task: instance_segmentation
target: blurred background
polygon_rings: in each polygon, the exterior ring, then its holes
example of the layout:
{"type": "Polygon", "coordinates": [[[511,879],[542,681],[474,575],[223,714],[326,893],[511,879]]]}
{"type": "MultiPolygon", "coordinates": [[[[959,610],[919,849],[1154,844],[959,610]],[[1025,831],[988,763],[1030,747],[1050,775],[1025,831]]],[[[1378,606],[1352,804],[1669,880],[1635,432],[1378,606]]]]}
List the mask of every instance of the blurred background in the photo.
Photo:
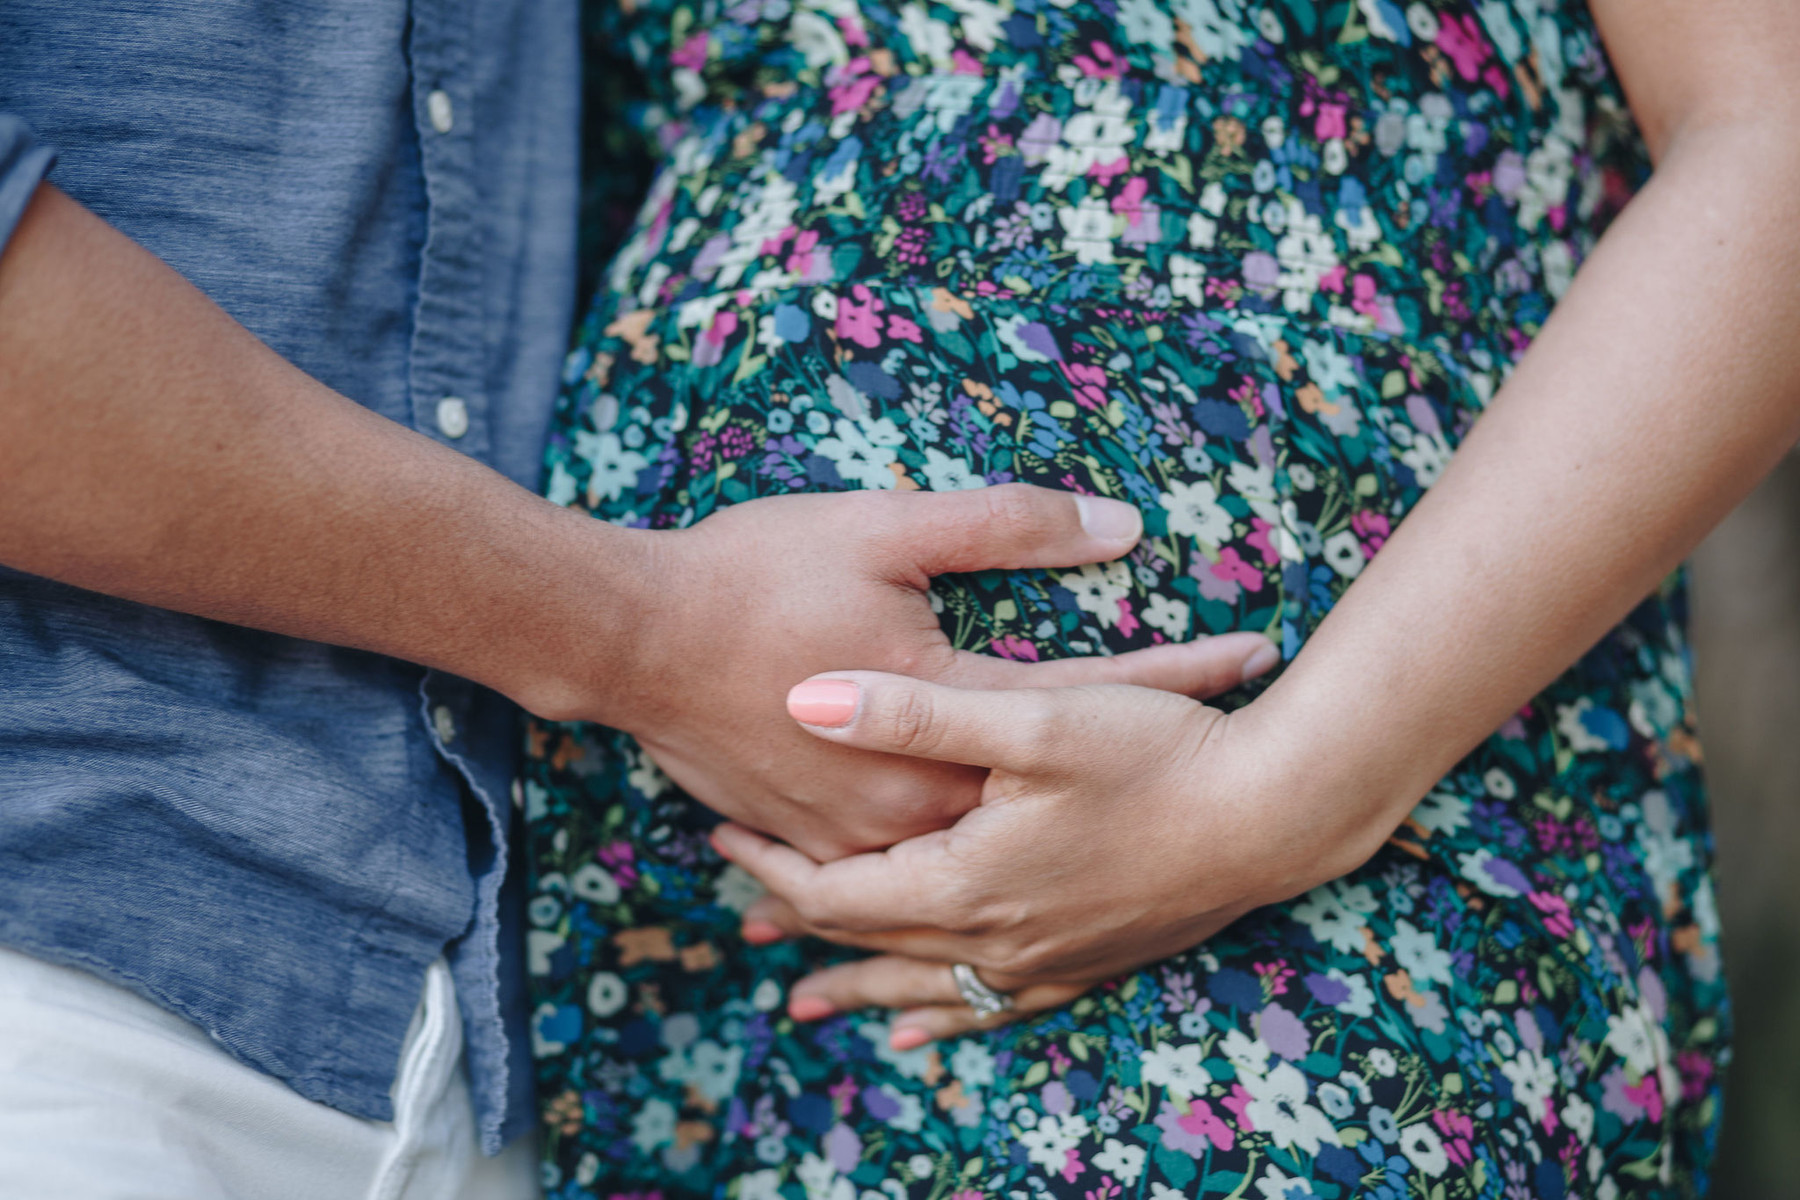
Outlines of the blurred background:
{"type": "Polygon", "coordinates": [[[1725,961],[1735,1004],[1735,1058],[1728,1075],[1724,1127],[1714,1194],[1716,1200],[1753,1200],[1796,1195],[1800,1176],[1800,456],[1793,454],[1705,543],[1692,560],[1693,631],[1700,724],[1714,806],[1725,961]]]}

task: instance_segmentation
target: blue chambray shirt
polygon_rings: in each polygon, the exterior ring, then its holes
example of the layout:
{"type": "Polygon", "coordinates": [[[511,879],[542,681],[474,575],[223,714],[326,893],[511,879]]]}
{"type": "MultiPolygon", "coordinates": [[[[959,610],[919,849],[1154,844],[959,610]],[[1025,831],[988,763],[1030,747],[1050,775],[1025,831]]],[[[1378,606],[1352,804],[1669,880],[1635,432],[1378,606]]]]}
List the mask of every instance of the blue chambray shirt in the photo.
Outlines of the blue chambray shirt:
{"type": "MultiPolygon", "coordinates": [[[[491,1154],[530,1120],[530,1076],[515,923],[505,896],[515,715],[496,697],[462,681],[370,654],[288,639],[119,601],[0,568],[0,943],[117,981],[204,1027],[235,1057],[359,1118],[390,1119],[389,1090],[428,962],[447,951],[463,1006],[469,1066],[484,1148],[491,1154]]],[[[0,246],[44,175],[170,264],[288,360],[367,407],[534,485],[574,300],[579,84],[577,0],[89,0],[8,0],[0,6],[0,246]]]]}

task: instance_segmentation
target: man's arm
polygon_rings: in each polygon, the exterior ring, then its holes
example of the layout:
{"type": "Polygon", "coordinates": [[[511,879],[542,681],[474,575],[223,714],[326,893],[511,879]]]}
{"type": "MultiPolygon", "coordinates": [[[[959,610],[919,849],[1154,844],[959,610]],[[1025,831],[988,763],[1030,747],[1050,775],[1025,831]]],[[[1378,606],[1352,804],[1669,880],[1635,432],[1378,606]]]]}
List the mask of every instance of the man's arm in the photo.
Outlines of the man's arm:
{"type": "Polygon", "coordinates": [[[595,660],[625,664],[645,612],[646,534],[607,526],[533,496],[483,465],[364,409],[286,363],[171,269],[59,191],[41,186],[0,260],[0,563],[107,594],[290,635],[381,652],[481,680],[540,710],[559,707],[571,631],[580,630],[595,660]]]}
{"type": "Polygon", "coordinates": [[[1208,694],[1237,684],[1264,638],[1242,634],[1104,659],[1028,665],[953,651],[924,597],[930,575],[990,567],[1067,566],[1119,557],[1136,544],[1141,522],[1126,504],[1015,485],[970,492],[777,497],[733,507],[679,533],[621,529],[539,499],[482,465],[356,405],[286,363],[169,268],[52,187],[40,188],[0,263],[0,563],[114,596],[285,634],[365,649],[440,668],[488,684],[544,717],[602,722],[635,733],[679,784],[710,805],[759,827],[779,826],[816,855],[881,844],[939,825],[976,802],[979,771],[907,762],[819,744],[786,721],[780,697],[807,673],[861,661],[973,687],[1120,681],[1208,694]]]}

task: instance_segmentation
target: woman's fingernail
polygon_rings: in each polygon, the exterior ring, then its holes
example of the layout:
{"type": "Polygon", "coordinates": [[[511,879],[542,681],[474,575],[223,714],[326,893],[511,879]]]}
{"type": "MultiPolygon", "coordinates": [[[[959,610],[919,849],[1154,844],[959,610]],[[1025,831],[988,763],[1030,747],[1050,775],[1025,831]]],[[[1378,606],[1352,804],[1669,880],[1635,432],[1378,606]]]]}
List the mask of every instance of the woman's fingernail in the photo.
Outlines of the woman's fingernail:
{"type": "Polygon", "coordinates": [[[1128,541],[1135,543],[1142,536],[1142,517],[1138,510],[1130,504],[1100,497],[1076,495],[1075,499],[1083,529],[1090,536],[1107,541],[1128,541]]]}
{"type": "Polygon", "coordinates": [[[759,945],[780,941],[785,935],[781,928],[771,923],[753,920],[745,922],[741,928],[741,933],[745,941],[759,945]]]}
{"type": "Polygon", "coordinates": [[[917,1028],[903,1027],[894,1029],[890,1035],[890,1048],[896,1051],[906,1051],[918,1048],[932,1040],[927,1032],[917,1028]]]}
{"type": "Polygon", "coordinates": [[[1271,643],[1265,643],[1251,652],[1242,663],[1240,680],[1246,682],[1273,668],[1282,659],[1279,649],[1271,643]]]}
{"type": "Polygon", "coordinates": [[[840,679],[807,680],[793,687],[788,694],[787,705],[790,715],[799,722],[822,727],[837,728],[849,724],[855,714],[859,699],[860,688],[854,681],[840,679]]]}
{"type": "Polygon", "coordinates": [[[830,1016],[836,1011],[835,1006],[821,997],[804,995],[791,998],[788,1007],[789,1014],[797,1021],[814,1021],[830,1016]]]}

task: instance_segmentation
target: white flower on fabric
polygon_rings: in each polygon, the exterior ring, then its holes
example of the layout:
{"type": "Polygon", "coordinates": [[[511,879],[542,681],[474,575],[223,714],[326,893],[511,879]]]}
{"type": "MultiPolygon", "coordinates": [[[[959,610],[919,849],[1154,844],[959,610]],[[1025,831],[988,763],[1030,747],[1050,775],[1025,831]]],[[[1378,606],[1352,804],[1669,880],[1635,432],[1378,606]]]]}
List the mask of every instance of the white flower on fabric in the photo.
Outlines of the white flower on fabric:
{"type": "Polygon", "coordinates": [[[1203,1066],[1200,1046],[1193,1043],[1180,1044],[1158,1043],[1153,1049],[1143,1054],[1140,1061],[1141,1078],[1146,1084],[1168,1088],[1171,1094],[1186,1098],[1203,1093],[1213,1080],[1203,1066]]]}
{"type": "Polygon", "coordinates": [[[1112,233],[1115,217],[1103,199],[1087,195],[1077,206],[1058,208],[1057,217],[1064,229],[1063,248],[1075,254],[1078,262],[1084,264],[1108,264],[1114,262],[1112,233]]]}
{"type": "Polygon", "coordinates": [[[1026,1147],[1028,1159],[1046,1172],[1060,1172],[1067,1164],[1067,1153],[1079,1146],[1081,1139],[1089,1130],[1086,1118],[1073,1114],[1059,1116],[1048,1114],[1040,1118],[1035,1127],[1022,1133],[1019,1140],[1026,1147]]]}
{"type": "Polygon", "coordinates": [[[1373,1013],[1374,992],[1368,981],[1361,976],[1348,974],[1335,967],[1326,971],[1326,976],[1344,985],[1349,991],[1348,998],[1335,1006],[1336,1010],[1357,1017],[1368,1017],[1373,1013]]]}
{"type": "Polygon", "coordinates": [[[1207,274],[1204,263],[1179,254],[1172,254],[1169,260],[1170,288],[1173,295],[1197,305],[1204,302],[1204,285],[1207,274]]]}
{"type": "Polygon", "coordinates": [[[1189,628],[1191,609],[1187,602],[1157,592],[1150,596],[1148,606],[1141,615],[1143,622],[1173,641],[1180,641],[1186,638],[1189,628]]]}
{"type": "Polygon", "coordinates": [[[831,1162],[809,1151],[795,1169],[795,1175],[804,1187],[808,1200],[855,1200],[855,1187],[849,1179],[839,1173],[831,1162]]]}
{"type": "Polygon", "coordinates": [[[1190,246],[1199,249],[1211,249],[1215,244],[1218,226],[1216,220],[1202,212],[1195,212],[1188,218],[1188,241],[1190,246]]]}
{"type": "Polygon", "coordinates": [[[1291,199],[1285,202],[1286,230],[1277,245],[1277,258],[1281,271],[1276,284],[1283,290],[1285,308],[1290,312],[1302,312],[1308,308],[1324,276],[1339,265],[1333,237],[1325,231],[1319,218],[1308,213],[1299,202],[1291,199]]]}
{"type": "Polygon", "coordinates": [[[1444,434],[1440,430],[1430,433],[1416,433],[1411,445],[1399,452],[1398,457],[1402,463],[1411,469],[1422,487],[1428,487],[1436,482],[1448,464],[1453,452],[1444,434]]]}
{"type": "Polygon", "coordinates": [[[1500,1064],[1501,1073],[1511,1084],[1515,1101],[1535,1120],[1541,1117],[1556,1085],[1556,1073],[1554,1065],[1533,1050],[1523,1048],[1514,1058],[1503,1060],[1500,1064]]]}
{"type": "Polygon", "coordinates": [[[1504,898],[1516,897],[1522,894],[1519,888],[1497,879],[1489,869],[1489,864],[1500,860],[1488,850],[1484,848],[1473,852],[1465,852],[1458,855],[1459,869],[1464,877],[1488,894],[1504,898]]]}
{"type": "Polygon", "coordinates": [[[1557,730],[1574,753],[1604,753],[1610,750],[1610,745],[1606,740],[1591,733],[1587,727],[1583,718],[1594,706],[1591,697],[1582,696],[1572,705],[1559,705],[1557,709],[1557,730]]]}
{"type": "Polygon", "coordinates": [[[1550,209],[1565,203],[1574,171],[1573,146],[1560,132],[1552,131],[1541,144],[1527,156],[1525,164],[1525,181],[1519,196],[1518,225],[1523,230],[1532,230],[1546,218],[1550,209]]]}
{"type": "Polygon", "coordinates": [[[1324,542],[1322,553],[1327,564],[1340,575],[1348,579],[1354,579],[1366,564],[1366,556],[1354,533],[1347,529],[1334,534],[1324,542]]]}
{"type": "Polygon", "coordinates": [[[900,8],[899,31],[918,56],[929,61],[940,71],[946,71],[954,67],[950,55],[956,41],[949,25],[929,16],[926,6],[918,3],[907,3],[900,8]]]}
{"type": "Polygon", "coordinates": [[[745,1174],[739,1177],[736,1200],[782,1200],[780,1188],[781,1174],[777,1169],[769,1168],[745,1174]]]}
{"type": "Polygon", "coordinates": [[[1108,1138],[1101,1152],[1095,1155],[1090,1162],[1093,1166],[1113,1176],[1116,1181],[1128,1188],[1136,1183],[1142,1171],[1146,1158],[1146,1149],[1139,1145],[1128,1145],[1115,1138],[1108,1138]]]}
{"type": "Polygon", "coordinates": [[[711,1039],[705,1039],[663,1058],[658,1065],[659,1076],[665,1081],[693,1087],[715,1103],[724,1101],[735,1088],[740,1073],[743,1054],[742,1046],[723,1047],[711,1039]]]}
{"type": "Polygon", "coordinates": [[[1066,573],[1058,577],[1058,583],[1073,594],[1077,606],[1092,617],[1103,628],[1113,628],[1120,618],[1119,602],[1129,596],[1130,576],[1128,567],[1123,561],[1106,564],[1087,564],[1074,573],[1066,573]]]}
{"type": "MultiPolygon", "coordinates": [[[[894,489],[899,479],[889,466],[899,458],[894,445],[877,444],[860,424],[841,417],[834,422],[835,437],[822,438],[815,447],[816,452],[831,460],[844,480],[869,490],[894,489]]],[[[881,419],[891,425],[887,418],[881,419]]]]}
{"type": "Polygon", "coordinates": [[[1605,1045],[1624,1060],[1628,1070],[1640,1077],[1650,1074],[1668,1054],[1668,1038],[1653,1015],[1644,1005],[1632,1005],[1622,1012],[1607,1016],[1608,1031],[1604,1040],[1605,1045]]]}
{"type": "Polygon", "coordinates": [[[590,862],[583,865],[574,872],[570,879],[570,888],[575,895],[593,902],[607,904],[617,901],[621,894],[621,889],[612,874],[598,864],[590,862]]]}
{"type": "Polygon", "coordinates": [[[1316,1195],[1309,1181],[1296,1177],[1289,1176],[1271,1163],[1265,1169],[1263,1176],[1256,1181],[1256,1187],[1263,1200],[1305,1200],[1316,1195]]]}
{"type": "Polygon", "coordinates": [[[589,1010],[597,1017],[609,1017],[621,1010],[628,999],[628,988],[619,976],[610,972],[598,972],[590,981],[586,999],[589,1010]]]}
{"type": "Polygon", "coordinates": [[[1449,792],[1432,792],[1422,799],[1412,810],[1411,819],[1421,827],[1433,833],[1452,833],[1468,825],[1470,804],[1466,799],[1449,792]]]}
{"type": "Polygon", "coordinates": [[[995,1081],[993,1054],[985,1046],[973,1040],[962,1040],[957,1043],[957,1048],[950,1058],[949,1063],[952,1074],[968,1088],[991,1086],[995,1081]]]}
{"type": "Polygon", "coordinates": [[[1165,50],[1172,49],[1174,42],[1174,28],[1172,20],[1156,0],[1120,0],[1117,11],[1118,21],[1129,40],[1165,50]]]}
{"type": "Polygon", "coordinates": [[[1230,514],[1220,505],[1218,489],[1208,480],[1200,479],[1192,482],[1176,481],[1171,483],[1169,490],[1160,494],[1159,502],[1166,511],[1169,532],[1174,535],[1193,538],[1203,543],[1215,546],[1231,538],[1233,523],[1230,514]]]}
{"type": "Polygon", "coordinates": [[[1267,1072],[1270,1049],[1261,1038],[1251,1038],[1240,1029],[1235,1027],[1229,1030],[1219,1046],[1220,1053],[1231,1063],[1240,1079],[1250,1075],[1261,1076],[1267,1072]]]}
{"type": "Polygon", "coordinates": [[[1268,1132],[1277,1145],[1285,1149],[1297,1146],[1310,1156],[1316,1154],[1321,1144],[1340,1145],[1337,1131],[1323,1112],[1307,1103],[1308,1088],[1305,1076],[1290,1063],[1281,1062],[1264,1076],[1249,1076],[1240,1080],[1253,1099],[1245,1107],[1245,1115],[1258,1131],[1268,1132]]]}
{"type": "Polygon", "coordinates": [[[610,432],[597,434],[582,431],[575,434],[573,447],[575,455],[589,464],[591,472],[587,490],[587,501],[590,506],[618,499],[626,487],[635,486],[639,473],[649,465],[649,460],[639,452],[625,447],[619,435],[610,432]]]}
{"type": "Polygon", "coordinates": [[[1595,1113],[1593,1107],[1584,1098],[1577,1094],[1571,1094],[1560,1111],[1561,1120],[1570,1129],[1579,1144],[1588,1143],[1592,1137],[1595,1121],[1595,1113]]]}
{"type": "Polygon", "coordinates": [[[845,62],[848,58],[845,43],[840,33],[827,17],[817,12],[802,10],[794,15],[788,23],[789,43],[803,55],[808,66],[817,69],[845,62]]]}
{"type": "Polygon", "coordinates": [[[1451,955],[1438,946],[1435,936],[1429,929],[1421,930],[1404,917],[1395,922],[1395,931],[1391,943],[1397,962],[1413,979],[1416,985],[1431,982],[1448,985],[1453,981],[1451,955]]]}
{"type": "Polygon", "coordinates": [[[1399,1142],[1399,1148],[1409,1161],[1423,1173],[1434,1178],[1442,1175],[1449,1165],[1448,1157],[1439,1135],[1429,1122],[1422,1121],[1409,1126],[1402,1130],[1399,1142]]]}
{"type": "Polygon", "coordinates": [[[648,1154],[660,1146],[671,1142],[674,1138],[676,1122],[676,1110],[668,1102],[659,1098],[650,1098],[632,1117],[633,1132],[631,1140],[641,1153],[648,1154]]]}
{"type": "Polygon", "coordinates": [[[1254,40],[1245,21],[1245,0],[1175,0],[1172,6],[1175,15],[1189,26],[1197,42],[1208,59],[1236,61],[1254,40]]]}
{"type": "Polygon", "coordinates": [[[969,464],[961,458],[954,458],[935,447],[928,447],[925,452],[926,459],[923,470],[929,490],[941,492],[948,491],[977,489],[987,486],[985,478],[972,470],[969,464]]]}
{"type": "Polygon", "coordinates": [[[627,784],[640,795],[647,799],[656,799],[673,787],[673,782],[647,752],[641,750],[631,758],[631,767],[627,774],[627,784]]]}
{"type": "Polygon", "coordinates": [[[1006,13],[1000,6],[983,0],[944,0],[946,6],[962,15],[961,27],[964,39],[971,47],[984,53],[993,51],[1003,40],[1003,23],[1006,13]]]}
{"type": "Polygon", "coordinates": [[[1306,926],[1318,942],[1330,945],[1339,952],[1347,954],[1360,952],[1364,946],[1367,918],[1378,906],[1368,885],[1334,882],[1312,889],[1291,911],[1293,918],[1306,926]]]}

